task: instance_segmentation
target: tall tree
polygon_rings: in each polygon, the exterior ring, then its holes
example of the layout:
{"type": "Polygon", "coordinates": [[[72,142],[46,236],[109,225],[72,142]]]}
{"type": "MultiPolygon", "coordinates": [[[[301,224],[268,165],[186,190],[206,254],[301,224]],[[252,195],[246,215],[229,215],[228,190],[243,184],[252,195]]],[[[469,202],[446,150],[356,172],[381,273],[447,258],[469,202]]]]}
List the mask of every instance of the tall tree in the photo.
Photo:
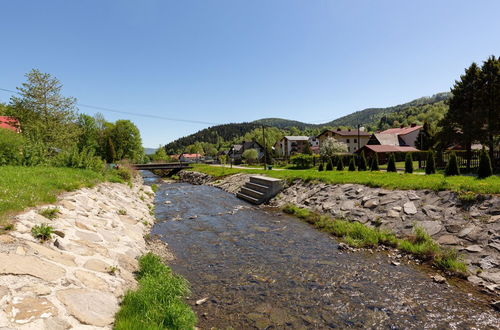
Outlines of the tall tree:
{"type": "Polygon", "coordinates": [[[113,142],[116,154],[117,159],[127,159],[133,162],[141,162],[144,155],[144,150],[142,144],[142,140],[138,129],[131,121],[127,120],[119,120],[115,122],[115,123],[111,131],[111,138],[113,142]]]}
{"type": "Polygon", "coordinates": [[[495,141],[500,135],[500,59],[493,56],[491,56],[482,64],[480,80],[481,78],[480,114],[485,123],[480,127],[483,132],[480,136],[483,144],[488,145],[490,157],[490,159],[494,159],[493,152],[497,141],[495,141]]]}
{"type": "Polygon", "coordinates": [[[94,117],[84,114],[80,114],[77,121],[77,125],[80,127],[81,134],[78,139],[78,146],[79,150],[83,150],[83,148],[89,148],[92,150],[97,151],[99,147],[99,130],[94,117]]]}
{"type": "Polygon", "coordinates": [[[465,73],[461,76],[459,81],[456,81],[452,89],[453,96],[449,102],[449,109],[440,126],[442,126],[441,137],[445,142],[459,142],[465,148],[467,161],[466,165],[469,172],[470,170],[470,162],[472,155],[471,151],[473,142],[477,140],[481,133],[482,126],[482,122],[480,114],[481,79],[481,71],[476,63],[472,63],[465,71],[465,73]]]}
{"type": "Polygon", "coordinates": [[[428,121],[425,121],[423,127],[420,131],[415,142],[415,145],[417,149],[422,150],[428,150],[432,148],[434,143],[433,140],[433,132],[431,126],[428,121]]]}
{"type": "Polygon", "coordinates": [[[75,123],[77,110],[75,106],[76,99],[72,97],[65,97],[61,95],[62,84],[54,77],[47,73],[43,73],[38,70],[34,69],[26,75],[27,81],[17,88],[20,96],[11,96],[11,108],[9,114],[19,119],[23,133],[31,140],[43,142],[49,147],[63,148],[77,143],[77,138],[80,133],[79,129],[75,123]]]}

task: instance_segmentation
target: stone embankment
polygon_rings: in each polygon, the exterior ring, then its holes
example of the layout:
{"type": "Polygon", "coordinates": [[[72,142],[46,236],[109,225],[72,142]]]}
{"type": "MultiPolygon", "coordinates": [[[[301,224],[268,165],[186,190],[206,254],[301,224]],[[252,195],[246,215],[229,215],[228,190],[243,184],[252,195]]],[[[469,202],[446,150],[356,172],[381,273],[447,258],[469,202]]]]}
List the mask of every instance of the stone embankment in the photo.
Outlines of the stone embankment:
{"type": "Polygon", "coordinates": [[[148,208],[153,204],[154,192],[137,180],[131,188],[125,184],[104,183],[90,189],[83,189],[62,195],[57,204],[33,209],[16,216],[15,230],[0,237],[0,329],[111,329],[121,299],[126,291],[137,286],[133,274],[138,268],[137,257],[145,253],[147,248],[143,237],[155,221],[148,208]],[[55,232],[51,239],[43,243],[34,238],[31,233],[32,227],[43,223],[53,226],[55,232]],[[50,220],[39,214],[42,209],[57,207],[59,213],[56,219],[50,220]]]}
{"type": "MultiPolygon", "coordinates": [[[[414,225],[422,226],[441,246],[457,249],[462,254],[470,272],[468,280],[477,285],[484,287],[489,291],[500,295],[500,196],[484,195],[472,202],[462,201],[456,193],[446,191],[436,192],[428,190],[390,190],[354,184],[339,184],[307,183],[297,180],[288,186],[270,202],[270,206],[281,207],[289,203],[325,214],[360,222],[369,226],[387,229],[402,237],[413,235],[414,225]]],[[[192,173],[184,176],[186,182],[193,178],[199,182],[219,187],[234,194],[252,175],[238,174],[215,181],[205,174],[192,173]]]]}

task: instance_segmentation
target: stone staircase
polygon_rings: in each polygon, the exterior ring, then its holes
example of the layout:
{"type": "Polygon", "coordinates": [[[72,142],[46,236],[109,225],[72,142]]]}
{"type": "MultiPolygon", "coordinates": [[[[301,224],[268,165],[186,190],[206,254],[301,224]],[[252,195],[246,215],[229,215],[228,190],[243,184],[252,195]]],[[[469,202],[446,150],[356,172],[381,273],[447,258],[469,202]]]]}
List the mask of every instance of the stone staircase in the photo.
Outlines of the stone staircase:
{"type": "Polygon", "coordinates": [[[283,184],[282,180],[261,176],[251,176],[250,181],[246,183],[236,195],[239,198],[247,201],[254,204],[261,204],[268,201],[281,191],[283,188],[283,184]]]}

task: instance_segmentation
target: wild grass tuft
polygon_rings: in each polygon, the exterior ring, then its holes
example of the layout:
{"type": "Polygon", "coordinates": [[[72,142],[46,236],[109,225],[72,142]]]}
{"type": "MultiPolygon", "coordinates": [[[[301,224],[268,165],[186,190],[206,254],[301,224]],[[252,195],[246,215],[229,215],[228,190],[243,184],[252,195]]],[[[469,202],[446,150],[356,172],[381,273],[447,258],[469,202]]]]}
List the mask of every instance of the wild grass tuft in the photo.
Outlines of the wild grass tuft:
{"type": "Polygon", "coordinates": [[[54,228],[47,224],[43,223],[42,224],[32,227],[31,232],[34,238],[38,239],[43,242],[49,240],[54,232],[54,228]]]}
{"type": "Polygon", "coordinates": [[[58,217],[58,215],[60,212],[61,211],[57,208],[46,208],[44,209],[39,211],[39,214],[43,216],[48,219],[52,220],[58,217]]]}
{"type": "Polygon", "coordinates": [[[398,239],[394,233],[376,228],[372,228],[358,222],[351,222],[346,220],[336,219],[310,211],[292,204],[288,204],[282,208],[285,213],[291,214],[312,224],[319,229],[340,238],[350,246],[358,248],[372,248],[381,245],[397,248],[404,252],[415,256],[423,261],[428,261],[437,268],[448,271],[456,275],[463,276],[467,273],[467,267],[462,261],[457,251],[452,249],[442,249],[425,231],[422,227],[414,226],[414,235],[405,239],[398,239]]]}
{"type": "Polygon", "coordinates": [[[165,329],[193,329],[196,323],[196,316],[189,306],[183,300],[189,292],[188,284],[183,278],[172,273],[170,269],[162,263],[161,258],[151,253],[149,253],[139,258],[139,272],[137,273],[138,287],[137,291],[128,291],[124,298],[120,309],[116,315],[114,328],[118,330],[165,329]]]}

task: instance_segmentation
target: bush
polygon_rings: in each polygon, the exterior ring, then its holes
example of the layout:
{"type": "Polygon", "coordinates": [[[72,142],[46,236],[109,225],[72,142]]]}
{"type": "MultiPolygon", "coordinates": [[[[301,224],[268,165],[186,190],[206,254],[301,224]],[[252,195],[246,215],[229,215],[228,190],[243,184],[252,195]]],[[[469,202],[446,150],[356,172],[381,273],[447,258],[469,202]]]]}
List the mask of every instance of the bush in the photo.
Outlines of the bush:
{"type": "Polygon", "coordinates": [[[54,232],[54,228],[44,223],[41,223],[43,224],[32,226],[31,232],[34,238],[41,240],[42,242],[50,239],[53,232],[54,232]]]}
{"type": "Polygon", "coordinates": [[[409,174],[413,173],[413,160],[412,155],[411,153],[407,153],[405,159],[405,173],[409,173],[409,174]]]}
{"type": "Polygon", "coordinates": [[[337,162],[336,170],[341,171],[345,170],[344,169],[343,158],[342,156],[339,156],[337,162]]]}
{"type": "Polygon", "coordinates": [[[0,166],[7,165],[20,165],[22,158],[22,148],[25,143],[25,141],[22,135],[12,131],[6,129],[0,128],[0,166]]]}
{"type": "Polygon", "coordinates": [[[348,170],[351,171],[356,171],[355,160],[353,155],[350,160],[348,170]]]}
{"type": "Polygon", "coordinates": [[[490,158],[487,152],[483,149],[481,152],[480,157],[480,161],[478,171],[478,178],[485,178],[490,176],[493,174],[491,162],[490,158]]]}
{"type": "Polygon", "coordinates": [[[52,220],[56,218],[60,212],[58,208],[46,208],[42,210],[38,213],[48,219],[52,220]]]}
{"type": "Polygon", "coordinates": [[[428,152],[425,171],[426,175],[435,174],[436,170],[435,169],[435,159],[434,154],[432,150],[428,151],[428,152]]]}
{"type": "Polygon", "coordinates": [[[371,161],[370,171],[379,171],[379,168],[378,155],[375,153],[371,161]]]}
{"type": "Polygon", "coordinates": [[[318,171],[323,171],[324,170],[324,166],[322,162],[321,162],[318,168],[318,171]]]}
{"type": "Polygon", "coordinates": [[[389,158],[387,168],[387,172],[397,172],[397,170],[395,160],[395,156],[392,152],[389,156],[389,158]]]}
{"type": "Polygon", "coordinates": [[[447,166],[446,166],[444,174],[447,176],[453,176],[461,174],[459,170],[457,158],[455,152],[451,152],[447,166]]]}
{"type": "Polygon", "coordinates": [[[249,163],[251,163],[257,160],[258,156],[258,151],[255,149],[248,149],[243,152],[242,157],[249,163]]]}
{"type": "Polygon", "coordinates": [[[80,151],[77,147],[72,147],[62,151],[55,157],[51,160],[51,165],[57,167],[68,167],[73,168],[88,169],[96,171],[102,171],[105,165],[103,160],[98,156],[95,155],[95,151],[93,149],[85,147],[80,151]]]}
{"type": "Polygon", "coordinates": [[[326,171],[333,171],[333,166],[331,158],[329,158],[327,162],[326,169],[326,171]]]}
{"type": "Polygon", "coordinates": [[[300,154],[296,154],[290,158],[291,163],[295,165],[293,166],[298,169],[307,169],[313,167],[313,157],[312,155],[300,154]]]}
{"type": "Polygon", "coordinates": [[[367,163],[366,158],[364,152],[365,151],[362,151],[359,158],[358,171],[366,171],[367,169],[367,163]]]}

